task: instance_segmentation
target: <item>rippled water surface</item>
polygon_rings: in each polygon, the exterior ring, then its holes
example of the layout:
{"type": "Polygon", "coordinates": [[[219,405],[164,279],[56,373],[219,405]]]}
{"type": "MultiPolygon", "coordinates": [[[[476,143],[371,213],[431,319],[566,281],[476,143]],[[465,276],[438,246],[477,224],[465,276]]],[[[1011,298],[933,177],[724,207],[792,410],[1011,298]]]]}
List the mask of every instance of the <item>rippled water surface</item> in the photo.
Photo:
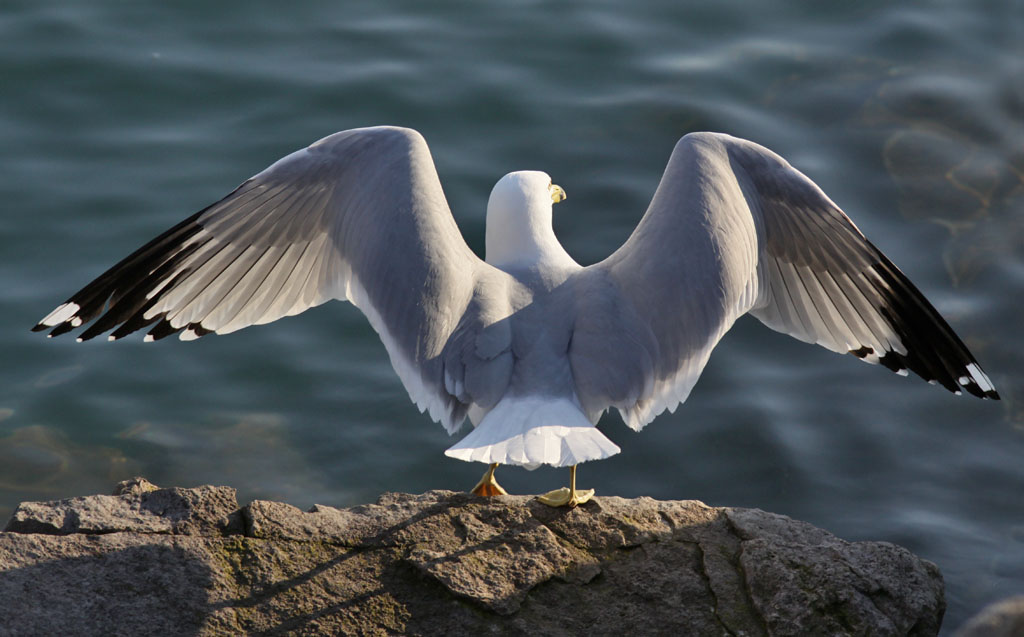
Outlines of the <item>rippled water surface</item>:
{"type": "MultiPolygon", "coordinates": [[[[0,518],[20,502],[108,491],[117,480],[141,473],[160,485],[230,484],[241,496],[343,506],[370,501],[384,490],[466,489],[484,468],[442,456],[451,439],[411,405],[374,333],[356,309],[336,302],[278,323],[193,343],[91,342],[43,338],[27,329],[66,297],[155,234],[216,199],[279,157],[333,131],[384,122],[416,127],[427,138],[457,221],[471,246],[482,254],[485,200],[495,179],[514,168],[546,169],[570,195],[556,210],[556,231],[577,261],[595,263],[619,246],[642,215],[676,139],[690,130],[718,130],[749,138],[774,149],[814,179],[927,294],[982,362],[1005,399],[999,403],[963,397],[809,346],[743,318],[720,344],[688,402],[635,435],[610,416],[601,425],[624,452],[580,469],[580,481],[600,494],[703,500],[710,504],[759,507],[810,521],[845,538],[896,541],[940,566],[947,581],[947,633],[986,602],[1024,590],[1024,304],[1024,10],[1019,2],[858,3],[826,10],[817,3],[733,2],[373,3],[354,9],[333,3],[252,6],[223,3],[7,3],[0,11],[0,250],[0,518]]],[[[514,493],[540,492],[563,483],[567,471],[504,469],[501,482],[514,493]]]]}

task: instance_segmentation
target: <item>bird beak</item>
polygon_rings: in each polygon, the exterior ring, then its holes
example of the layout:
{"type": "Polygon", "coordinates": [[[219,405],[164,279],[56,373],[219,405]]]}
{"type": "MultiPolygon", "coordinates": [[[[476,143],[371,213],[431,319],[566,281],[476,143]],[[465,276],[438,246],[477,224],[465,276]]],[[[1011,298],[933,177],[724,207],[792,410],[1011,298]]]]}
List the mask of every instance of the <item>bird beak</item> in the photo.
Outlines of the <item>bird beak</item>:
{"type": "Polygon", "coordinates": [[[553,183],[550,187],[551,192],[551,196],[553,203],[558,203],[565,200],[567,196],[564,190],[559,186],[553,183]]]}

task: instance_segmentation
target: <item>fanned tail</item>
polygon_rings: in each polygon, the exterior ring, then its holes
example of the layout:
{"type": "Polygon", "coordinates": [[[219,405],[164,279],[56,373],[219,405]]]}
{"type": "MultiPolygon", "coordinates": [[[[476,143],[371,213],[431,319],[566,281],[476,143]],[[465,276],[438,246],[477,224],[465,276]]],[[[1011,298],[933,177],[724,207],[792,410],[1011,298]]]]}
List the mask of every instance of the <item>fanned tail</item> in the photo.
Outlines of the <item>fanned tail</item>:
{"type": "Polygon", "coordinates": [[[444,453],[448,456],[466,461],[519,465],[533,470],[543,464],[557,467],[571,466],[591,460],[601,459],[620,453],[620,448],[602,434],[583,414],[579,407],[569,400],[561,398],[530,398],[505,398],[487,414],[473,431],[444,453]]]}

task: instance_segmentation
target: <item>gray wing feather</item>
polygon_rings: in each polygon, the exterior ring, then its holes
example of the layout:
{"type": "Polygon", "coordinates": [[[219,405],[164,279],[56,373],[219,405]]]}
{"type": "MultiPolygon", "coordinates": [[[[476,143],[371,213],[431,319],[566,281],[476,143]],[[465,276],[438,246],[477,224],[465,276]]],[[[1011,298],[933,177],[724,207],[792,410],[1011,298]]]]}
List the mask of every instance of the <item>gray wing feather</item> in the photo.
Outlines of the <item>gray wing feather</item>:
{"type": "Polygon", "coordinates": [[[955,333],[911,282],[861,233],[847,216],[811,181],[776,154],[751,142],[720,134],[696,133],[683,137],[676,146],[646,214],[625,244],[606,260],[586,270],[587,277],[607,277],[617,301],[635,310],[635,317],[608,328],[574,337],[574,373],[584,406],[593,411],[615,405],[629,426],[639,429],[665,409],[673,409],[688,396],[715,345],[738,317],[748,311],[774,330],[905,373],[909,370],[956,393],[962,388],[980,397],[999,398],[993,385],[955,333]],[[638,400],[624,399],[600,384],[604,371],[582,363],[589,352],[615,349],[606,359],[652,360],[647,375],[618,373],[620,384],[631,387],[638,400]],[[643,339],[621,337],[625,324],[643,339]]]}
{"type": "Polygon", "coordinates": [[[336,133],[284,158],[242,184],[234,192],[154,239],[71,297],[35,327],[56,336],[95,320],[79,337],[83,341],[113,329],[111,340],[149,326],[147,341],[177,333],[186,341],[212,332],[225,333],[295,314],[331,299],[350,300],[365,313],[387,347],[391,360],[414,401],[452,431],[463,419],[466,407],[446,391],[441,351],[469,305],[477,276],[486,265],[467,247],[448,208],[427,145],[417,131],[392,127],[377,127],[336,133]]]}
{"type": "MultiPolygon", "coordinates": [[[[621,249],[591,268],[604,272],[624,304],[631,306],[641,327],[632,329],[634,343],[605,335],[605,348],[616,342],[636,356],[651,360],[649,378],[631,376],[632,384],[641,397],[634,402],[612,402],[628,425],[638,430],[665,410],[674,410],[688,395],[714,348],[739,315],[749,309],[756,295],[757,245],[759,227],[739,194],[738,181],[711,140],[690,134],[679,141],[643,218],[621,249]]],[[[588,396],[584,400],[600,401],[600,396],[588,396]]]]}
{"type": "Polygon", "coordinates": [[[759,270],[759,295],[750,312],[771,328],[840,353],[850,353],[868,362],[879,363],[902,375],[909,371],[959,394],[961,388],[978,397],[999,398],[992,384],[955,332],[906,276],[860,232],[854,223],[809,179],[770,150],[744,140],[720,136],[751,211],[763,225],[759,270]]]}
{"type": "Polygon", "coordinates": [[[617,329],[600,331],[582,343],[574,332],[573,344],[579,350],[573,361],[574,378],[583,389],[580,401],[591,410],[610,405],[617,407],[628,425],[637,430],[666,409],[673,409],[687,398],[714,347],[738,316],[748,310],[756,294],[757,240],[759,230],[740,193],[737,179],[707,139],[691,134],[678,142],[645,215],[625,244],[606,260],[587,269],[589,277],[606,277],[619,304],[632,308],[632,318],[624,315],[617,329]],[[605,391],[590,391],[591,387],[599,388],[599,370],[577,363],[590,348],[617,349],[618,357],[649,360],[649,379],[633,373],[623,379],[640,398],[632,402],[615,400],[605,391]]]}

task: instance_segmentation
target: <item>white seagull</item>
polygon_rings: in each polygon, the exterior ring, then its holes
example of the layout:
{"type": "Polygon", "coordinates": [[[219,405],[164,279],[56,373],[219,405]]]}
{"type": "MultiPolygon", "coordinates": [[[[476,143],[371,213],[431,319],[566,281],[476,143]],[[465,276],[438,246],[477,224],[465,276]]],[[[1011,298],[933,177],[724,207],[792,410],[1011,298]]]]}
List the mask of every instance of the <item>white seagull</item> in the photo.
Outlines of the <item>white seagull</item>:
{"type": "Polygon", "coordinates": [[[540,497],[546,504],[576,506],[594,493],[575,489],[576,464],[612,456],[621,450],[596,428],[599,417],[612,406],[634,431],[686,400],[716,344],[739,316],[750,312],[770,328],[906,375],[909,370],[952,391],[998,400],[993,384],[949,325],[906,277],[811,180],[767,148],[725,134],[692,132],[679,140],[644,217],[624,245],[601,262],[583,268],[563,249],[552,230],[552,206],[566,195],[543,171],[515,171],[498,180],[487,203],[486,260],[479,259],[464,241],[450,211],[425,140],[413,129],[383,126],[340,131],[283,158],[239,186],[232,193],[153,239],[58,306],[34,328],[56,336],[99,318],[78,337],[81,342],[113,329],[111,341],[148,326],[147,342],[177,333],[183,341],[274,321],[334,299],[350,301],[363,312],[384,343],[393,366],[414,403],[454,435],[468,415],[475,429],[445,452],[447,456],[491,465],[473,492],[482,495],[504,494],[492,475],[498,465],[571,467],[571,485],[540,497]]]}

